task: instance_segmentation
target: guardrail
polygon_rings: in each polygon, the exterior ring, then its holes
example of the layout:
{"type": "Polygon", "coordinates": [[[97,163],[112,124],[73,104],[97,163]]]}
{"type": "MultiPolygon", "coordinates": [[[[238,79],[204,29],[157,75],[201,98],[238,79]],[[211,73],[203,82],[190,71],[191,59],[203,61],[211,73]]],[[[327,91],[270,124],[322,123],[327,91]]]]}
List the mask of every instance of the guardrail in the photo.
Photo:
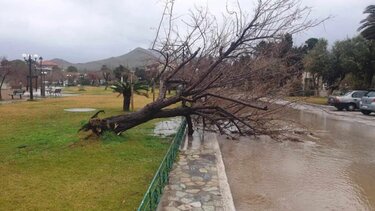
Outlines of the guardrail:
{"type": "Polygon", "coordinates": [[[142,200],[140,205],[136,211],[152,211],[156,210],[162,194],[164,187],[167,183],[169,179],[168,176],[171,169],[178,153],[179,147],[186,134],[186,121],[187,120],[183,119],[173,140],[155,175],[148,188],[142,200]]]}

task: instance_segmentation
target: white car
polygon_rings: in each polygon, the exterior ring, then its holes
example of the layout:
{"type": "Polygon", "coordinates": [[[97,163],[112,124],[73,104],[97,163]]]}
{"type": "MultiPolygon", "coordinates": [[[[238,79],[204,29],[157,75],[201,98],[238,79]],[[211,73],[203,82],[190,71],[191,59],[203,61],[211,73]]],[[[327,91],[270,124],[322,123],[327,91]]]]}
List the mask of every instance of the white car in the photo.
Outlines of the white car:
{"type": "Polygon", "coordinates": [[[360,109],[363,114],[368,115],[372,112],[375,112],[375,90],[370,90],[366,95],[362,97],[360,105],[360,109]]]}
{"type": "Polygon", "coordinates": [[[362,90],[353,90],[355,91],[350,91],[345,94],[341,96],[329,96],[328,101],[329,105],[331,105],[335,107],[340,111],[344,109],[345,109],[348,111],[352,111],[360,108],[360,102],[363,96],[368,93],[368,91],[362,90]]]}

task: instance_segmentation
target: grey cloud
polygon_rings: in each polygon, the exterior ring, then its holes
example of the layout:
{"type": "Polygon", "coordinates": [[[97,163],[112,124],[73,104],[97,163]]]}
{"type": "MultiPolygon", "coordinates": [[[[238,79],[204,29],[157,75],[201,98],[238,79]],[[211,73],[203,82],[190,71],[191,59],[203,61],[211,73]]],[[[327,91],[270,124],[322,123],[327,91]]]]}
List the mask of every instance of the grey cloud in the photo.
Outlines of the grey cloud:
{"type": "MultiPolygon", "coordinates": [[[[161,0],[113,0],[109,1],[91,0],[35,0],[31,1],[21,0],[0,0],[0,56],[6,56],[12,59],[19,58],[23,52],[32,53],[37,53],[49,59],[56,57],[63,58],[73,62],[81,62],[104,58],[123,54],[136,47],[149,47],[155,34],[155,28],[159,21],[163,5],[161,0]]],[[[298,45],[310,37],[326,37],[330,42],[357,34],[356,30],[359,25],[359,21],[364,18],[362,14],[363,9],[372,2],[368,0],[303,0],[304,4],[315,7],[312,14],[313,18],[323,18],[330,15],[335,16],[322,25],[295,36],[298,45]]],[[[176,14],[182,15],[187,14],[187,8],[191,8],[195,5],[209,6],[211,12],[217,15],[225,11],[225,0],[176,0],[176,14]]],[[[241,0],[248,7],[252,5],[249,1],[241,0]]]]}

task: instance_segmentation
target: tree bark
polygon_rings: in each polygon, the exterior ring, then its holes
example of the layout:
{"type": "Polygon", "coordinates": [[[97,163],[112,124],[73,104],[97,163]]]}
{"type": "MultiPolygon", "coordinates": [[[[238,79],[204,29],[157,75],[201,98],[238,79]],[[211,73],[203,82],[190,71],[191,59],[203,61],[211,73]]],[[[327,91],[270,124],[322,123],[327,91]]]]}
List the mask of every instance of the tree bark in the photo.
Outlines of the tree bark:
{"type": "Polygon", "coordinates": [[[80,130],[84,130],[86,131],[91,130],[98,135],[102,134],[105,131],[112,131],[116,133],[116,134],[120,134],[125,131],[136,126],[146,122],[152,119],[191,115],[194,111],[188,107],[180,107],[172,109],[168,109],[158,110],[158,106],[165,103],[161,101],[155,101],[159,103],[153,103],[145,107],[138,111],[121,115],[115,116],[110,117],[102,119],[95,117],[90,119],[89,123],[83,126],[80,130]]]}
{"type": "Polygon", "coordinates": [[[124,94],[123,97],[123,111],[130,111],[130,96],[128,96],[124,94]]]}
{"type": "Polygon", "coordinates": [[[0,101],[3,100],[2,95],[2,87],[4,83],[6,74],[5,77],[4,75],[0,83],[0,101]]]}
{"type": "Polygon", "coordinates": [[[186,115],[188,116],[185,116],[187,122],[188,130],[188,135],[191,136],[192,136],[194,132],[192,120],[190,115],[186,115]]]}
{"type": "Polygon", "coordinates": [[[369,89],[367,88],[371,88],[373,77],[374,79],[374,75],[375,71],[373,69],[369,68],[368,68],[365,73],[365,87],[363,88],[369,89]]]}

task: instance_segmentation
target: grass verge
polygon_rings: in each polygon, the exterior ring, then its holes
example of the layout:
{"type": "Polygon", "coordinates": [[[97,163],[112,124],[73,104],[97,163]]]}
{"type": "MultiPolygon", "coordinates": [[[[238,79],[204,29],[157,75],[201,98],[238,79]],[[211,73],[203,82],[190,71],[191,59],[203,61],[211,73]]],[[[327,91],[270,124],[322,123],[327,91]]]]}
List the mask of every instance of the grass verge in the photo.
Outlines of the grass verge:
{"type": "MultiPolygon", "coordinates": [[[[54,98],[31,102],[24,102],[0,105],[0,205],[0,210],[133,210],[137,207],[169,145],[170,139],[156,137],[151,134],[156,120],[146,123],[126,132],[122,137],[106,134],[100,139],[94,137],[85,140],[86,134],[76,134],[82,122],[86,121],[94,113],[73,113],[64,111],[65,108],[88,107],[106,110],[105,116],[115,115],[121,113],[122,98],[108,91],[104,91],[100,88],[85,87],[88,92],[76,97],[54,98]]],[[[151,101],[140,96],[135,96],[136,109],[151,101]]]]}
{"type": "Polygon", "coordinates": [[[309,97],[288,97],[287,99],[291,101],[298,101],[308,103],[320,105],[328,105],[327,100],[327,98],[325,97],[316,97],[313,96],[309,97]]]}

